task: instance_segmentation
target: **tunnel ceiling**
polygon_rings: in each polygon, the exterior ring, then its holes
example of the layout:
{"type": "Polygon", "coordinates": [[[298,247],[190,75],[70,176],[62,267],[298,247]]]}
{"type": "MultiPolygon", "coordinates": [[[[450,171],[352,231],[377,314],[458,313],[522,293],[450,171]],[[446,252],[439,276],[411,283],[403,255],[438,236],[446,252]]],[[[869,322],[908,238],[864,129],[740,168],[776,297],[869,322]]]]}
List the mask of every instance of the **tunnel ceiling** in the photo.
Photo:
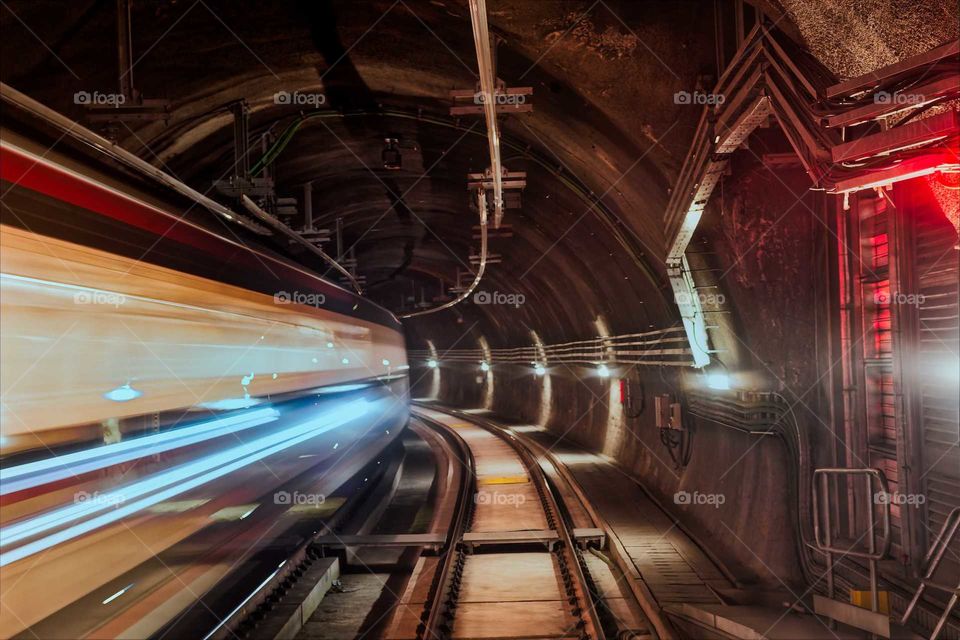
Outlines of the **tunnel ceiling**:
{"type": "MultiPolygon", "coordinates": [[[[471,230],[478,220],[466,187],[466,175],[490,165],[482,117],[450,117],[450,90],[475,88],[476,61],[466,2],[453,0],[342,2],[133,1],[134,86],[146,97],[171,100],[171,116],[168,123],[131,123],[117,132],[121,144],[203,192],[233,165],[232,117],[224,105],[243,98],[251,107],[251,133],[282,132],[302,108],[274,102],[275,92],[323,93],[322,114],[305,122],[273,165],[279,196],[300,197],[304,181],[314,181],[314,212],[319,226],[331,228],[342,217],[346,246],[355,245],[359,273],[366,277],[370,297],[395,311],[423,298],[430,302],[453,283],[478,245],[471,230]],[[401,171],[384,170],[381,158],[384,138],[398,138],[404,162],[401,171]]],[[[476,323],[504,343],[527,341],[532,328],[546,341],[594,335],[597,315],[607,319],[613,332],[672,325],[674,312],[664,296],[662,213],[700,115],[699,107],[674,104],[674,92],[711,88],[717,76],[714,2],[515,2],[489,0],[491,30],[502,40],[497,51],[498,76],[510,86],[532,86],[533,112],[506,116],[503,121],[504,165],[528,175],[521,208],[506,211],[514,237],[492,240],[490,250],[503,260],[489,268],[482,290],[522,294],[527,302],[519,308],[464,305],[428,318],[430,330],[451,343],[476,323]]],[[[2,69],[9,84],[79,120],[84,111],[73,103],[74,92],[116,90],[115,2],[10,1],[1,13],[5,36],[2,69]]],[[[828,4],[826,13],[812,10],[814,3],[789,0],[783,8],[762,1],[758,6],[794,38],[808,38],[818,54],[829,50],[835,72],[843,72],[843,53],[831,50],[824,20],[858,21],[828,4]]],[[[877,63],[915,51],[884,51],[877,63]]],[[[274,247],[298,257],[288,245],[274,247]]]]}

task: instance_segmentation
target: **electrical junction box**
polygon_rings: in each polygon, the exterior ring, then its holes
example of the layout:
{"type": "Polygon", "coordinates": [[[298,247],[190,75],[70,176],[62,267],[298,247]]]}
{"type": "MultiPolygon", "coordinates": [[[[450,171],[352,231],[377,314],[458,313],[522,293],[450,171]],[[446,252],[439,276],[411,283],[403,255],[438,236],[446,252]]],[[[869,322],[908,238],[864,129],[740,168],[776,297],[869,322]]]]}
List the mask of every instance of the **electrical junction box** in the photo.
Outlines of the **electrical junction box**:
{"type": "Polygon", "coordinates": [[[669,394],[663,394],[655,397],[655,406],[656,426],[660,429],[666,429],[683,430],[681,407],[680,403],[674,402],[669,394]]]}

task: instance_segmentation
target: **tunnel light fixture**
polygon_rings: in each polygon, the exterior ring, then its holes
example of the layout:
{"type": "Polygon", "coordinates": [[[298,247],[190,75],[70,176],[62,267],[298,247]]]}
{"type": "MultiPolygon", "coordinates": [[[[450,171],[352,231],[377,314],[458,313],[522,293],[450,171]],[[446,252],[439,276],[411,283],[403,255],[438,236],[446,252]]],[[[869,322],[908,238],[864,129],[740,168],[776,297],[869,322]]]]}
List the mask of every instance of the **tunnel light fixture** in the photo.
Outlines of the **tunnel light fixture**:
{"type": "Polygon", "coordinates": [[[542,363],[536,363],[534,367],[534,371],[535,375],[539,376],[543,376],[545,374],[546,370],[542,363]]]}
{"type": "Polygon", "coordinates": [[[433,359],[429,359],[427,362],[427,366],[432,369],[436,369],[438,367],[438,363],[437,360],[433,359]]]}
{"type": "Polygon", "coordinates": [[[351,363],[350,362],[349,358],[345,357],[344,356],[341,360],[341,362],[343,365],[347,365],[351,363]]]}
{"type": "Polygon", "coordinates": [[[597,374],[602,378],[609,378],[611,374],[609,369],[606,364],[601,363],[597,368],[597,374]]]}
{"type": "Polygon", "coordinates": [[[730,390],[730,376],[725,372],[715,371],[705,373],[707,387],[714,390],[730,390]]]}
{"type": "Polygon", "coordinates": [[[382,361],[382,365],[388,367],[391,365],[390,360],[386,359],[383,359],[382,361]]]}
{"type": "Polygon", "coordinates": [[[326,345],[327,348],[334,348],[334,343],[332,342],[327,342],[326,345]]]}
{"type": "Polygon", "coordinates": [[[481,371],[485,372],[489,372],[491,367],[490,367],[489,363],[485,362],[481,362],[480,367],[481,371]]]}

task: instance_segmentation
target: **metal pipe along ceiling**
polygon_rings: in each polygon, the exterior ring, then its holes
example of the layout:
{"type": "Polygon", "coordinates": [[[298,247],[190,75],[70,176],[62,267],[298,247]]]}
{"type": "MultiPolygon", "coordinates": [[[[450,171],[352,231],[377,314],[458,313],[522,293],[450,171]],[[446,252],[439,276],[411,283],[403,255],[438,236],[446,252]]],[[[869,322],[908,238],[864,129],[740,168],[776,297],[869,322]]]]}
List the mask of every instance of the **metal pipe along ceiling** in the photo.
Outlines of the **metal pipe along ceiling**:
{"type": "Polygon", "coordinates": [[[433,313],[450,308],[468,298],[478,285],[484,273],[487,260],[487,243],[488,237],[487,228],[488,224],[486,196],[485,192],[482,188],[477,191],[478,195],[478,206],[480,214],[481,240],[481,246],[479,267],[470,286],[460,294],[457,298],[432,308],[410,313],[400,316],[401,320],[433,313]]]}
{"type": "Polygon", "coordinates": [[[502,173],[499,130],[496,118],[496,81],[490,46],[485,0],[470,0],[471,19],[477,57],[481,92],[484,97],[483,106],[487,128],[489,149],[491,160],[490,170],[493,182],[494,227],[498,229],[503,217],[502,173]]]}

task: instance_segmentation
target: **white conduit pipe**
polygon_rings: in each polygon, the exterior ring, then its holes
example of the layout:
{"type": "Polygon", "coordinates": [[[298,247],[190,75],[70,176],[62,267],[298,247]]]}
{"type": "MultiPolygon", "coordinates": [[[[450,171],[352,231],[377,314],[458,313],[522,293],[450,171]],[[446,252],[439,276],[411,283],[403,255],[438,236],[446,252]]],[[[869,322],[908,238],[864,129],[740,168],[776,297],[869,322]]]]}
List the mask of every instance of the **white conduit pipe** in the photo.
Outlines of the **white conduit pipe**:
{"type": "Polygon", "coordinates": [[[481,239],[480,264],[474,279],[470,286],[456,298],[452,300],[435,307],[402,315],[399,317],[402,319],[407,319],[441,311],[452,307],[468,298],[478,285],[481,280],[484,273],[487,260],[487,207],[485,191],[482,188],[477,191],[478,195],[478,206],[480,213],[481,239]]]}
{"type": "Polygon", "coordinates": [[[469,4],[478,65],[479,77],[483,98],[483,106],[487,129],[493,187],[494,228],[499,228],[503,217],[503,205],[502,172],[500,146],[500,137],[496,115],[496,81],[491,52],[485,0],[470,0],[469,4]]]}

